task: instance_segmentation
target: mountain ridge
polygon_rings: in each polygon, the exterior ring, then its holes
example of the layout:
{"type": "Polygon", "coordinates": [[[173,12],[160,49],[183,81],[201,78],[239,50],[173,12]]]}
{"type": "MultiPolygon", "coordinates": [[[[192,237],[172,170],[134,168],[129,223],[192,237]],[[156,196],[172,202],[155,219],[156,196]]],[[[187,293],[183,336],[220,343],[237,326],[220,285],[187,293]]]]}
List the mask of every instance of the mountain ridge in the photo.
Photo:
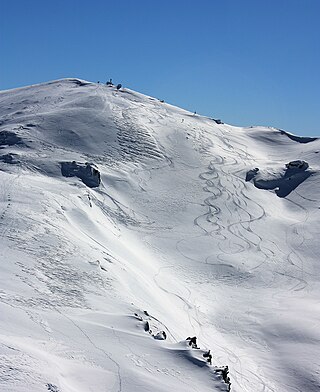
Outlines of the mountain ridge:
{"type": "Polygon", "coordinates": [[[320,334],[311,326],[317,323],[319,269],[318,264],[319,198],[316,191],[319,184],[319,138],[305,143],[283,131],[267,127],[241,128],[217,122],[132,91],[73,79],[66,79],[0,93],[0,145],[1,207],[0,214],[2,261],[1,304],[3,317],[1,325],[1,387],[8,391],[28,390],[83,391],[144,391],[166,391],[173,388],[183,391],[227,390],[228,386],[214,366],[229,365],[232,391],[272,390],[276,391],[317,390],[319,384],[316,342],[320,334]],[[191,350],[184,338],[197,335],[201,351],[191,350]],[[88,187],[80,176],[98,177],[92,169],[99,171],[100,182],[88,187]],[[144,330],[146,321],[155,336],[162,329],[168,338],[161,342],[144,330]],[[208,365],[202,355],[208,349],[212,350],[213,366],[208,365]],[[72,170],[63,176],[62,162],[68,162],[72,170]]]}

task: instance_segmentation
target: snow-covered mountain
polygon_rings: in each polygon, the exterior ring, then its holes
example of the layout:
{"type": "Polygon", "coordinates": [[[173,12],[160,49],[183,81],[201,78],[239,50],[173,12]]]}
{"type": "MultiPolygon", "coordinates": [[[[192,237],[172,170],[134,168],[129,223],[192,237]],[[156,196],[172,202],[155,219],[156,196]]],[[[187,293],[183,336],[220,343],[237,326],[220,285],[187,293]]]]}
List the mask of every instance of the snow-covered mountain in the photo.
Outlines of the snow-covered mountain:
{"type": "Polygon", "coordinates": [[[208,118],[199,116],[130,90],[72,79],[66,79],[0,93],[0,391],[103,392],[226,391],[230,388],[222,371],[228,364],[232,392],[311,392],[320,390],[320,260],[319,139],[302,138],[274,128],[260,127],[239,128],[208,118]],[[194,336],[200,349],[192,348],[186,338],[194,336]],[[202,355],[211,349],[212,365],[202,355]]]}

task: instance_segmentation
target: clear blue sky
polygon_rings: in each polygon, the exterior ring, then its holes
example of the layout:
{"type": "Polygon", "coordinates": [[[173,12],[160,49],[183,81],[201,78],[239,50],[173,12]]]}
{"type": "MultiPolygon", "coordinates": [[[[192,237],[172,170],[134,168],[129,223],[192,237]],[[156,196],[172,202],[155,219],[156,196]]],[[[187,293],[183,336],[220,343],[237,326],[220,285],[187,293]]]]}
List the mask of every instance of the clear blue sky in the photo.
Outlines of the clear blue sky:
{"type": "Polygon", "coordinates": [[[320,135],[320,0],[120,0],[116,1],[76,0],[1,0],[0,8],[0,90],[8,89],[65,77],[77,77],[93,81],[105,81],[109,78],[130,88],[159,98],[192,111],[217,118],[235,125],[265,125],[278,127],[300,135],[320,135]]]}

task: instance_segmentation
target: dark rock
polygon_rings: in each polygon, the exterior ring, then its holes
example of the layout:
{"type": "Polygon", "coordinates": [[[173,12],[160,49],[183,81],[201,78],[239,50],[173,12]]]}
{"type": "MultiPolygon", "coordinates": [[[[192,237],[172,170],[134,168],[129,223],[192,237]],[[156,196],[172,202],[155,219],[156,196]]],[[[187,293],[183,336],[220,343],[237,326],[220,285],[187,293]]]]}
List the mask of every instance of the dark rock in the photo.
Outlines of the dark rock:
{"type": "Polygon", "coordinates": [[[166,340],[167,336],[165,331],[161,331],[157,332],[154,336],[154,339],[159,340],[166,340]]]}
{"type": "Polygon", "coordinates": [[[318,139],[317,137],[304,137],[293,135],[284,131],[280,129],[279,132],[280,130],[281,135],[285,135],[286,136],[290,139],[296,142],[304,144],[312,142],[318,139]]]}
{"type": "Polygon", "coordinates": [[[306,162],[301,160],[294,160],[296,161],[292,161],[287,164],[286,163],[286,168],[289,169],[297,169],[306,170],[309,166],[310,165],[306,162]]]}
{"type": "Polygon", "coordinates": [[[61,172],[64,177],[73,177],[75,176],[81,179],[85,185],[92,188],[100,186],[101,180],[100,173],[98,169],[93,166],[93,164],[87,163],[83,164],[73,161],[71,162],[61,162],[61,172]]]}
{"type": "Polygon", "coordinates": [[[250,170],[246,173],[246,177],[245,181],[247,182],[250,181],[255,177],[259,170],[259,168],[255,168],[250,170]]]}
{"type": "Polygon", "coordinates": [[[1,161],[8,164],[18,164],[19,162],[15,157],[18,155],[10,153],[9,154],[1,155],[0,157],[0,161],[1,161]]]}
{"type": "Polygon", "coordinates": [[[212,118],[213,121],[217,124],[224,124],[221,119],[216,119],[212,118]]]}
{"type": "Polygon", "coordinates": [[[7,131],[1,131],[0,134],[0,146],[6,146],[4,145],[10,146],[14,145],[23,144],[22,139],[13,132],[7,131]]]}

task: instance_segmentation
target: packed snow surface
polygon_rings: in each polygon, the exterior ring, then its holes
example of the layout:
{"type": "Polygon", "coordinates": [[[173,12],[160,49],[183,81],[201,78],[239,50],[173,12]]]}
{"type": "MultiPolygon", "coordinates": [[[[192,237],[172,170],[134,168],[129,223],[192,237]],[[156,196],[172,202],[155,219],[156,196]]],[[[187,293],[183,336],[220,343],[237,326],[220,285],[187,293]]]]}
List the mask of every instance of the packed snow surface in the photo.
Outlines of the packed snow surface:
{"type": "Polygon", "coordinates": [[[130,90],[72,79],[0,92],[0,390],[6,392],[31,391],[68,392],[227,391],[229,387],[221,373],[228,364],[232,392],[311,392],[320,390],[320,260],[319,139],[298,137],[277,129],[264,127],[239,128],[199,116],[130,90]],[[197,336],[198,349],[191,346],[186,338],[197,336]],[[212,365],[202,355],[211,349],[212,365]]]}

